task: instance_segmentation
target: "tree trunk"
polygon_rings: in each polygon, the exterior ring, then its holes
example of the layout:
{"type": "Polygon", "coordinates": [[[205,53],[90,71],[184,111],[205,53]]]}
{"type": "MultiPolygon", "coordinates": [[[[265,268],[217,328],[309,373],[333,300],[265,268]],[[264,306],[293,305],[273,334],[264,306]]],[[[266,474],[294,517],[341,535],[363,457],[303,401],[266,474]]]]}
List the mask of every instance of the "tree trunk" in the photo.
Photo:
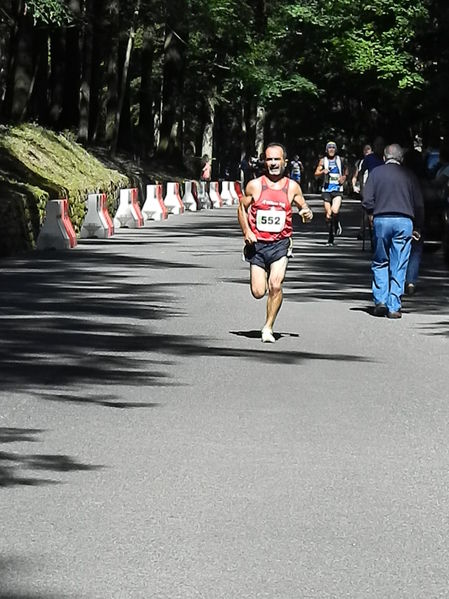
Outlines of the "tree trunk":
{"type": "Polygon", "coordinates": [[[202,156],[207,155],[212,158],[213,154],[213,138],[215,119],[216,100],[217,90],[216,84],[214,84],[211,89],[209,95],[206,99],[205,115],[206,114],[202,139],[202,145],[201,154],[202,156]]]}
{"type": "MultiPolygon", "coordinates": [[[[106,84],[104,66],[107,56],[107,52],[106,48],[108,44],[106,11],[102,1],[92,1],[92,19],[87,20],[92,28],[92,60],[91,65],[92,71],[90,81],[89,112],[89,140],[96,142],[100,139],[104,139],[104,127],[106,110],[105,95],[103,90],[106,84]]],[[[84,79],[88,82],[88,74],[85,73],[84,79]]]]}
{"type": "Polygon", "coordinates": [[[264,106],[258,105],[256,109],[255,137],[255,142],[257,156],[264,152],[264,130],[265,124],[266,112],[264,106]]]}
{"type": "Polygon", "coordinates": [[[42,123],[48,123],[48,113],[49,109],[48,100],[49,72],[49,33],[47,29],[42,28],[37,30],[36,35],[36,62],[35,75],[33,79],[32,94],[29,113],[30,117],[37,120],[42,123]]]}
{"type": "Polygon", "coordinates": [[[66,53],[66,44],[65,31],[62,29],[58,29],[51,34],[51,76],[50,80],[51,94],[51,99],[50,112],[49,116],[51,125],[56,128],[60,127],[63,109],[65,77],[66,53]]]}
{"type": "Polygon", "coordinates": [[[258,156],[256,144],[256,137],[257,115],[257,106],[256,97],[251,97],[247,104],[247,119],[250,143],[251,153],[255,152],[254,153],[258,156]]]}
{"type": "Polygon", "coordinates": [[[106,143],[111,146],[114,138],[119,97],[118,94],[118,86],[119,76],[118,72],[119,58],[119,0],[108,0],[106,10],[109,15],[108,24],[106,31],[106,39],[109,40],[108,45],[108,53],[106,83],[106,114],[104,138],[106,143]]]}
{"type": "Polygon", "coordinates": [[[153,37],[153,33],[147,26],[143,33],[143,40],[141,70],[141,81],[139,99],[139,123],[138,128],[139,152],[142,158],[153,153],[154,145],[154,131],[155,127],[154,120],[154,99],[152,78],[153,72],[154,48],[153,37]]]}
{"type": "Polygon", "coordinates": [[[81,34],[81,19],[82,13],[80,0],[70,0],[70,7],[74,20],[71,26],[66,28],[66,66],[63,105],[62,126],[65,128],[72,128],[77,127],[79,120],[79,100],[81,76],[81,44],[80,40],[81,34]]]}
{"type": "Polygon", "coordinates": [[[91,92],[91,88],[93,49],[93,35],[91,21],[93,13],[92,8],[92,0],[86,0],[84,7],[83,20],[83,25],[80,37],[81,71],[79,95],[79,114],[78,137],[79,141],[84,144],[88,143],[89,135],[90,97],[91,92]]]}
{"type": "Polygon", "coordinates": [[[24,15],[19,18],[19,25],[17,33],[17,39],[14,63],[15,64],[13,79],[11,110],[11,118],[17,121],[21,121],[25,118],[31,93],[34,71],[34,58],[33,47],[34,29],[31,17],[24,15]]]}
{"type": "Polygon", "coordinates": [[[183,101],[184,57],[185,53],[187,32],[185,15],[187,11],[186,0],[167,0],[166,6],[167,16],[164,49],[163,83],[160,137],[158,154],[169,160],[180,161],[182,154],[182,121],[183,101]]]}
{"type": "Polygon", "coordinates": [[[140,9],[140,0],[137,0],[130,29],[124,63],[122,71],[121,83],[116,115],[113,138],[111,144],[111,154],[114,155],[116,151],[118,140],[120,125],[121,114],[127,89],[128,72],[131,58],[131,54],[134,42],[136,25],[140,9]]]}
{"type": "Polygon", "coordinates": [[[250,153],[247,124],[246,121],[246,114],[244,96],[242,92],[240,101],[241,103],[240,109],[241,117],[241,131],[240,154],[240,159],[242,160],[244,156],[250,153]]]}
{"type": "Polygon", "coordinates": [[[0,118],[5,112],[5,103],[8,81],[7,76],[9,68],[11,42],[14,29],[14,21],[12,15],[12,4],[11,0],[4,0],[4,8],[2,13],[0,13],[0,118]]]}

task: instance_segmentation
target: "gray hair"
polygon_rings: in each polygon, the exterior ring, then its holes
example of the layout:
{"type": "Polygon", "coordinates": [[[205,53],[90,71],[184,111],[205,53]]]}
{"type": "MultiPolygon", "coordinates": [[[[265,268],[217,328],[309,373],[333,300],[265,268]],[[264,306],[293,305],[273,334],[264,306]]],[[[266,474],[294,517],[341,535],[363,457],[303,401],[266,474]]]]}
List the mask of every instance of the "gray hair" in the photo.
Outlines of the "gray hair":
{"type": "Polygon", "coordinates": [[[384,155],[385,161],[394,160],[401,163],[403,159],[403,155],[404,153],[402,147],[398,144],[394,143],[386,146],[384,150],[384,155]]]}

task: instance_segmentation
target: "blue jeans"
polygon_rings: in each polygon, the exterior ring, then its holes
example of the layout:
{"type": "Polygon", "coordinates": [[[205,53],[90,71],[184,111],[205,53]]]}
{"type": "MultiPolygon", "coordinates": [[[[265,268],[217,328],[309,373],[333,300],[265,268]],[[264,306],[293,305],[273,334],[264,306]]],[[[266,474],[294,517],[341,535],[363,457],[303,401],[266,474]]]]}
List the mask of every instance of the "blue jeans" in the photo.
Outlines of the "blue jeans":
{"type": "Polygon", "coordinates": [[[423,239],[422,235],[419,241],[412,240],[411,249],[407,270],[406,277],[406,283],[411,283],[416,284],[418,278],[420,265],[421,260],[423,251],[423,239]]]}
{"type": "Polygon", "coordinates": [[[404,292],[406,272],[410,254],[413,225],[411,218],[399,216],[375,216],[373,225],[374,251],[372,263],[372,269],[373,277],[372,290],[375,304],[385,304],[389,312],[399,311],[401,307],[401,297],[404,292]]]}

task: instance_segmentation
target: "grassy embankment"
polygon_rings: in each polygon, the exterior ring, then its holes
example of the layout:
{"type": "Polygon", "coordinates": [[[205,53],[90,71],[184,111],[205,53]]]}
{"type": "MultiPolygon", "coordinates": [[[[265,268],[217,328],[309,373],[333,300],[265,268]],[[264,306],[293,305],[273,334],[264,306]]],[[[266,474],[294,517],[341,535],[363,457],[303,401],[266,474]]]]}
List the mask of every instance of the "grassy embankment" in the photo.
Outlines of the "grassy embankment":
{"type": "Polygon", "coordinates": [[[52,199],[67,198],[69,202],[69,213],[75,229],[78,233],[85,215],[87,193],[107,192],[110,211],[114,214],[120,188],[138,186],[142,197],[145,183],[152,181],[180,180],[171,173],[149,168],[139,167],[131,161],[124,159],[112,160],[106,156],[98,158],[64,134],[54,132],[33,124],[29,123],[15,126],[0,126],[0,256],[12,255],[33,249],[43,220],[47,201],[52,199]]]}

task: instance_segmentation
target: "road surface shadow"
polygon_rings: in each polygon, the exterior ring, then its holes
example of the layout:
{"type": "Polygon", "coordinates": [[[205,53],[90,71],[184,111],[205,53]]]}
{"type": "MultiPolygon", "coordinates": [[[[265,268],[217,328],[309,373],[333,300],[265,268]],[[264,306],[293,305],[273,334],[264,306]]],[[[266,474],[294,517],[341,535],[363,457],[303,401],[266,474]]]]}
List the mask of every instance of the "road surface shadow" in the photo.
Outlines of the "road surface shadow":
{"type": "MultiPolygon", "coordinates": [[[[0,451],[0,488],[5,488],[17,486],[38,486],[54,484],[60,484],[60,481],[35,476],[36,471],[58,472],[91,471],[103,468],[103,466],[82,463],[72,457],[62,454],[19,453],[10,451],[0,451]]],[[[0,444],[27,443],[34,443],[41,442],[40,436],[45,432],[41,429],[31,429],[0,427],[0,444]]]]}
{"type": "Polygon", "coordinates": [[[56,393],[37,393],[39,398],[49,401],[87,405],[93,405],[111,408],[122,409],[138,409],[159,407],[160,403],[148,402],[136,402],[116,400],[111,396],[98,394],[90,396],[82,395],[84,396],[73,395],[69,393],[60,394],[56,393]]]}
{"type": "MultiPolygon", "coordinates": [[[[151,348],[142,332],[148,330],[148,323],[185,315],[185,310],[178,301],[178,284],[142,283],[131,278],[141,266],[151,269],[192,268],[190,264],[168,262],[164,260],[142,259],[114,252],[104,253],[89,248],[70,252],[35,252],[31,257],[2,260],[0,308],[0,377],[3,391],[34,391],[42,388],[89,384],[100,381],[104,386],[121,384],[170,384],[165,369],[144,357],[151,348]]],[[[103,406],[118,407],[117,402],[102,398],[103,406]]],[[[124,401],[121,407],[138,407],[124,401]]]]}
{"type": "Polygon", "coordinates": [[[27,588],[34,586],[32,570],[39,567],[39,564],[30,565],[37,560],[34,556],[26,557],[8,556],[2,555],[0,558],[0,599],[81,599],[80,595],[61,593],[59,590],[57,593],[49,592],[36,592],[27,588]],[[12,582],[20,579],[20,583],[12,582]]]}
{"type": "MultiPolygon", "coordinates": [[[[228,331],[233,335],[244,337],[252,339],[261,339],[261,330],[250,330],[248,331],[228,331]]],[[[299,338],[300,335],[296,333],[276,332],[273,335],[277,341],[283,337],[299,338]]]]}

